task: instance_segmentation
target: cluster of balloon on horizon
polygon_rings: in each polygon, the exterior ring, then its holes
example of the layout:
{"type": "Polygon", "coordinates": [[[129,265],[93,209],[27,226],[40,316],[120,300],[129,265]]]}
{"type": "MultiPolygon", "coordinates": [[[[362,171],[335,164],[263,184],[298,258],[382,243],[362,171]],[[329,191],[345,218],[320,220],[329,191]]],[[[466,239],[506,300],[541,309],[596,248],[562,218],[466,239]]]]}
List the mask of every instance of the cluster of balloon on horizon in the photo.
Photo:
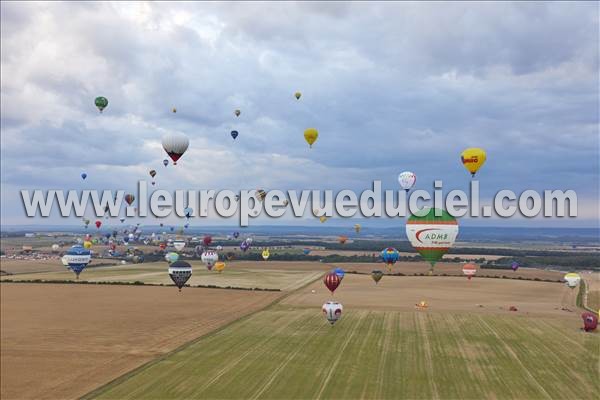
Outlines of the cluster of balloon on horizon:
{"type": "MultiPolygon", "coordinates": [[[[459,233],[458,221],[445,210],[430,208],[411,216],[406,223],[406,235],[412,246],[430,265],[429,273],[432,274],[434,266],[452,247],[459,233]]],[[[185,241],[178,240],[172,243],[176,251],[167,252],[165,258],[169,264],[169,275],[180,291],[192,275],[192,268],[190,264],[179,259],[177,251],[181,251],[185,245],[185,241]]],[[[189,138],[184,133],[168,133],[162,137],[162,147],[175,166],[190,146],[189,138]]],[[[486,161],[488,155],[482,148],[466,148],[460,155],[462,164],[473,178],[486,161]]],[[[206,242],[198,256],[210,271],[213,267],[219,272],[223,271],[225,264],[219,261],[219,255],[216,249],[210,249],[206,242]]],[[[86,266],[81,267],[89,249],[82,246],[76,246],[64,257],[72,257],[73,270],[78,274],[86,266]]],[[[329,301],[322,306],[327,319],[333,324],[340,318],[343,308],[339,302],[329,301]]],[[[343,280],[344,271],[340,268],[325,275],[324,282],[332,295],[343,280]]],[[[408,192],[414,187],[417,177],[416,173],[407,170],[400,173],[397,178],[400,188],[408,192]]],[[[392,247],[382,250],[381,257],[390,274],[393,266],[399,258],[399,252],[392,247]]],[[[319,137],[319,131],[315,128],[306,128],[303,136],[311,149],[319,137]]],[[[462,269],[463,274],[470,280],[477,274],[477,264],[465,263],[462,269]]],[[[101,113],[107,108],[108,100],[104,97],[96,97],[95,104],[101,113]]],[[[377,285],[385,274],[381,269],[374,269],[370,275],[377,285]]],[[[261,202],[267,195],[265,189],[257,189],[255,197],[261,202]]],[[[251,238],[246,238],[240,245],[241,251],[245,251],[251,246],[251,238]]],[[[156,169],[150,169],[149,173],[154,186],[157,173],[156,169]]],[[[239,130],[233,129],[230,134],[234,142],[240,135],[239,130]]],[[[270,251],[266,248],[261,254],[265,262],[270,256],[270,251]]],[[[125,199],[130,206],[136,198],[129,193],[125,199]]],[[[189,207],[185,211],[187,221],[193,214],[193,210],[189,207]]],[[[242,110],[237,109],[233,111],[236,121],[242,114],[242,110]]],[[[341,244],[347,243],[347,236],[343,235],[338,238],[341,244]]],[[[299,91],[293,94],[297,102],[303,97],[299,91]]],[[[327,222],[328,217],[323,215],[318,217],[321,223],[327,222]]],[[[354,229],[357,235],[361,230],[360,224],[355,224],[354,229]]],[[[512,266],[514,272],[520,267],[515,261],[512,266]]],[[[163,164],[166,168],[169,164],[169,160],[164,158],[163,164]]],[[[100,229],[102,222],[98,219],[95,226],[100,229]]],[[[303,254],[309,254],[311,249],[304,249],[303,254]]],[[[85,172],[81,176],[84,180],[89,176],[85,172]]],[[[172,113],[177,113],[177,108],[172,108],[172,113]]],[[[89,220],[84,220],[87,229],[89,220]]],[[[312,212],[317,216],[317,209],[312,212]]],[[[565,277],[568,286],[570,281],[565,277]]]]}

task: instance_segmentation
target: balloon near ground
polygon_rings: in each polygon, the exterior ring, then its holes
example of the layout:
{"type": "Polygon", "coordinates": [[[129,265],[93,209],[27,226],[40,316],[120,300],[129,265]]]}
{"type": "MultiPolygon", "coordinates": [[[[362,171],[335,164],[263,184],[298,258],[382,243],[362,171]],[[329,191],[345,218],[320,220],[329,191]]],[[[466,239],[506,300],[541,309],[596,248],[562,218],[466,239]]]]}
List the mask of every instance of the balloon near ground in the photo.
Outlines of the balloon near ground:
{"type": "Polygon", "coordinates": [[[170,252],[165,255],[165,259],[169,264],[177,262],[179,258],[179,254],[174,252],[170,252]]]}
{"type": "Polygon", "coordinates": [[[226,264],[224,262],[218,261],[220,262],[216,262],[214,266],[214,270],[220,273],[225,269],[226,264]]]}
{"type": "Polygon", "coordinates": [[[337,274],[333,272],[331,272],[326,275],[325,276],[323,281],[325,285],[330,291],[333,294],[341,282],[341,280],[337,274]]]}
{"type": "Polygon", "coordinates": [[[263,250],[261,255],[262,255],[263,260],[267,261],[270,256],[270,253],[268,249],[264,249],[266,250],[263,250]]]}
{"type": "Polygon", "coordinates": [[[340,279],[340,281],[343,280],[343,279],[345,275],[345,271],[343,269],[338,267],[339,268],[335,268],[332,272],[336,274],[340,279]]]}
{"type": "Polygon", "coordinates": [[[87,249],[80,245],[75,245],[70,248],[62,258],[63,262],[67,264],[69,268],[76,274],[76,278],[79,279],[80,274],[91,261],[91,252],[87,249]]]}
{"type": "Polygon", "coordinates": [[[336,323],[341,317],[343,309],[342,303],[331,301],[329,301],[322,305],[322,310],[326,319],[332,325],[336,323]]]}
{"type": "Polygon", "coordinates": [[[315,128],[309,128],[304,131],[304,137],[310,148],[312,148],[312,146],[316,141],[318,137],[319,133],[318,132],[315,128]]]}
{"type": "Polygon", "coordinates": [[[382,251],[380,255],[383,261],[387,266],[388,270],[392,271],[391,270],[392,266],[398,261],[399,257],[399,253],[395,248],[389,247],[387,248],[382,250],[382,251]]]}
{"type": "Polygon", "coordinates": [[[455,218],[446,211],[441,209],[429,208],[431,209],[425,209],[418,213],[411,216],[407,222],[406,227],[406,234],[413,248],[427,261],[431,264],[431,270],[435,265],[453,245],[457,237],[459,230],[458,224],[455,218]]]}
{"type": "Polygon", "coordinates": [[[174,283],[178,288],[180,292],[182,288],[190,278],[192,274],[192,266],[188,263],[184,261],[177,261],[169,264],[168,272],[170,277],[174,283]]]}
{"type": "Polygon", "coordinates": [[[468,263],[463,266],[462,271],[465,276],[467,276],[468,280],[471,280],[473,276],[477,273],[477,265],[476,265],[472,263],[468,263]]]}
{"type": "Polygon", "coordinates": [[[517,271],[520,266],[518,262],[514,261],[511,264],[511,268],[513,271],[517,271]]]}
{"type": "Polygon", "coordinates": [[[207,250],[202,253],[201,259],[204,264],[205,264],[206,268],[210,271],[218,260],[219,259],[218,255],[215,251],[209,250],[207,250]]]}
{"type": "Polygon", "coordinates": [[[568,287],[572,289],[576,287],[579,283],[581,279],[580,275],[576,273],[566,273],[564,277],[565,283],[568,287]]]}
{"type": "Polygon", "coordinates": [[[163,148],[168,155],[173,161],[174,165],[177,165],[177,162],[187,150],[189,146],[189,139],[185,135],[178,133],[166,134],[162,139],[162,144],[163,148]]]}
{"type": "Polygon", "coordinates": [[[590,332],[596,330],[598,325],[598,316],[595,314],[591,312],[585,312],[581,314],[581,315],[584,325],[583,329],[587,332],[590,332]]]}
{"type": "Polygon", "coordinates": [[[184,241],[174,241],[173,243],[173,247],[174,247],[176,251],[180,252],[181,251],[185,248],[186,244],[186,242],[184,241]]]}
{"type": "Polygon", "coordinates": [[[486,160],[486,153],[483,149],[479,148],[468,148],[463,151],[461,155],[461,160],[463,165],[471,174],[474,177],[477,171],[482,167],[486,160]]]}
{"type": "Polygon", "coordinates": [[[371,276],[373,280],[377,285],[384,275],[383,271],[379,270],[374,270],[371,272],[371,276]]]}

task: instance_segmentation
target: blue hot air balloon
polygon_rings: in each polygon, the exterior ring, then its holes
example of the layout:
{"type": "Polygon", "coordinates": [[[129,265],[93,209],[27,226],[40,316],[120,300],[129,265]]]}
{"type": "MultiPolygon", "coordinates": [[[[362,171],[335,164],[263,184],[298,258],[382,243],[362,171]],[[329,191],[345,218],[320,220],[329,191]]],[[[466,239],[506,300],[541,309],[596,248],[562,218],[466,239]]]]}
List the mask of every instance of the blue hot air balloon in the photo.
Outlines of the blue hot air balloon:
{"type": "Polygon", "coordinates": [[[237,130],[232,130],[231,133],[232,138],[235,140],[239,134],[237,130]]]}
{"type": "Polygon", "coordinates": [[[311,251],[311,249],[309,248],[304,248],[302,251],[304,255],[309,255],[311,251]]]}
{"type": "Polygon", "coordinates": [[[249,249],[250,245],[247,241],[243,241],[240,245],[240,249],[245,252],[246,251],[249,249]]]}
{"type": "Polygon", "coordinates": [[[165,167],[169,164],[169,160],[168,159],[164,159],[163,162],[163,164],[165,167]]]}
{"type": "Polygon", "coordinates": [[[76,274],[77,280],[80,274],[85,268],[89,263],[91,259],[91,254],[90,250],[86,249],[81,245],[73,245],[66,253],[63,257],[64,263],[76,274]]]}
{"type": "Polygon", "coordinates": [[[233,237],[237,239],[239,237],[240,233],[236,231],[237,232],[233,232],[233,237]]]}
{"type": "Polygon", "coordinates": [[[384,249],[381,253],[381,257],[383,261],[387,264],[389,270],[398,260],[399,258],[399,252],[394,248],[389,247],[389,248],[384,249]]]}
{"type": "Polygon", "coordinates": [[[82,174],[81,172],[81,177],[84,181],[87,177],[87,173],[83,172],[82,174]]]}
{"type": "Polygon", "coordinates": [[[345,271],[341,268],[337,267],[339,268],[335,268],[333,271],[339,278],[341,280],[343,279],[345,275],[345,271]]]}

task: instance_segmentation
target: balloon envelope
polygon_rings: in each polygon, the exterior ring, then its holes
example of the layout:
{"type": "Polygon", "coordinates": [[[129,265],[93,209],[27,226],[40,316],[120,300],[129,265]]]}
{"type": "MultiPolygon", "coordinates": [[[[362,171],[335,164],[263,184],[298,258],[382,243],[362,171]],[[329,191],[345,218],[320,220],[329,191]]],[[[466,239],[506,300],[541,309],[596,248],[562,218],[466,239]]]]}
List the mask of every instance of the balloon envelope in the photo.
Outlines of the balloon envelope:
{"type": "Polygon", "coordinates": [[[338,275],[332,272],[326,275],[323,280],[325,285],[325,286],[331,291],[332,295],[339,285],[341,281],[341,280],[338,275]]]}
{"type": "Polygon", "coordinates": [[[343,311],[343,307],[341,303],[332,301],[329,301],[323,304],[322,310],[326,318],[332,325],[340,319],[343,311]]]}
{"type": "Polygon", "coordinates": [[[192,274],[192,268],[190,264],[184,261],[175,261],[169,265],[168,272],[172,280],[181,292],[181,289],[189,279],[192,274]]]}
{"type": "Polygon", "coordinates": [[[95,98],[95,104],[101,113],[106,108],[108,104],[108,100],[104,97],[100,96],[95,98]]]}
{"type": "Polygon", "coordinates": [[[413,172],[407,171],[403,171],[405,172],[400,173],[398,177],[399,185],[400,183],[401,188],[407,191],[409,191],[414,185],[416,181],[416,176],[413,172]]]}
{"type": "Polygon", "coordinates": [[[481,167],[485,162],[487,157],[486,153],[483,149],[479,148],[467,148],[462,152],[461,156],[461,160],[465,168],[474,176],[481,167]]]}
{"type": "Polygon", "coordinates": [[[215,251],[209,250],[202,252],[202,254],[201,259],[209,271],[213,268],[214,264],[218,261],[218,255],[215,251]]]}
{"type": "Polygon", "coordinates": [[[431,208],[422,210],[422,211],[410,217],[406,224],[406,234],[411,244],[422,257],[431,264],[432,268],[453,245],[459,232],[457,220],[445,210],[437,209],[439,216],[436,216],[436,209],[431,208]]]}
{"type": "Polygon", "coordinates": [[[189,147],[189,139],[185,135],[178,133],[166,134],[162,139],[162,146],[165,151],[173,161],[176,166],[177,162],[189,147]]]}
{"type": "Polygon", "coordinates": [[[63,263],[66,262],[71,270],[76,273],[77,279],[80,274],[91,261],[91,252],[87,249],[80,245],[73,245],[66,253],[63,257],[63,263]]]}
{"type": "Polygon", "coordinates": [[[314,128],[309,128],[304,131],[304,137],[306,141],[312,149],[312,147],[313,143],[314,144],[318,137],[318,131],[314,128]]]}
{"type": "Polygon", "coordinates": [[[463,265],[462,271],[464,275],[468,277],[469,280],[475,275],[477,271],[477,267],[475,264],[471,263],[466,263],[468,264],[463,265]]]}
{"type": "Polygon", "coordinates": [[[384,274],[381,270],[373,270],[371,274],[372,279],[374,280],[376,284],[380,281],[384,274]]]}
{"type": "Polygon", "coordinates": [[[230,134],[234,140],[238,137],[239,133],[237,130],[232,130],[230,134]]]}

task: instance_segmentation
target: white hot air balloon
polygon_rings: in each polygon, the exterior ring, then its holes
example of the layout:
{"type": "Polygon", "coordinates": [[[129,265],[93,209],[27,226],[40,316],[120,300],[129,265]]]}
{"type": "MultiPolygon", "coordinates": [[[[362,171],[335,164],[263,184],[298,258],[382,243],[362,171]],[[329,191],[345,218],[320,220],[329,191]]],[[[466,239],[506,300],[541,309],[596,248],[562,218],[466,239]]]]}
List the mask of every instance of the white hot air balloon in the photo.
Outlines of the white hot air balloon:
{"type": "Polygon", "coordinates": [[[57,244],[53,244],[52,246],[52,250],[54,253],[58,252],[58,251],[60,248],[61,247],[57,244]]]}
{"type": "Polygon", "coordinates": [[[175,241],[173,243],[173,247],[178,251],[182,251],[186,244],[184,241],[175,241]]]}
{"type": "Polygon", "coordinates": [[[398,177],[399,185],[400,183],[401,188],[408,192],[414,185],[416,182],[416,176],[413,172],[407,171],[403,171],[405,172],[400,173],[398,177]]]}
{"type": "Polygon", "coordinates": [[[218,261],[219,257],[218,258],[218,253],[212,250],[207,250],[202,253],[201,258],[202,261],[206,266],[209,271],[213,268],[214,264],[218,261]]]}
{"type": "Polygon", "coordinates": [[[174,165],[177,165],[177,162],[189,147],[189,139],[185,135],[178,133],[173,133],[165,135],[162,139],[162,146],[165,151],[173,161],[174,165]]]}
{"type": "Polygon", "coordinates": [[[326,318],[332,325],[340,319],[342,314],[343,308],[342,304],[334,301],[327,301],[323,306],[322,310],[326,318]]]}
{"type": "Polygon", "coordinates": [[[580,275],[576,273],[570,272],[572,273],[567,273],[564,277],[565,282],[568,287],[571,288],[575,288],[579,283],[581,279],[580,275]]]}

